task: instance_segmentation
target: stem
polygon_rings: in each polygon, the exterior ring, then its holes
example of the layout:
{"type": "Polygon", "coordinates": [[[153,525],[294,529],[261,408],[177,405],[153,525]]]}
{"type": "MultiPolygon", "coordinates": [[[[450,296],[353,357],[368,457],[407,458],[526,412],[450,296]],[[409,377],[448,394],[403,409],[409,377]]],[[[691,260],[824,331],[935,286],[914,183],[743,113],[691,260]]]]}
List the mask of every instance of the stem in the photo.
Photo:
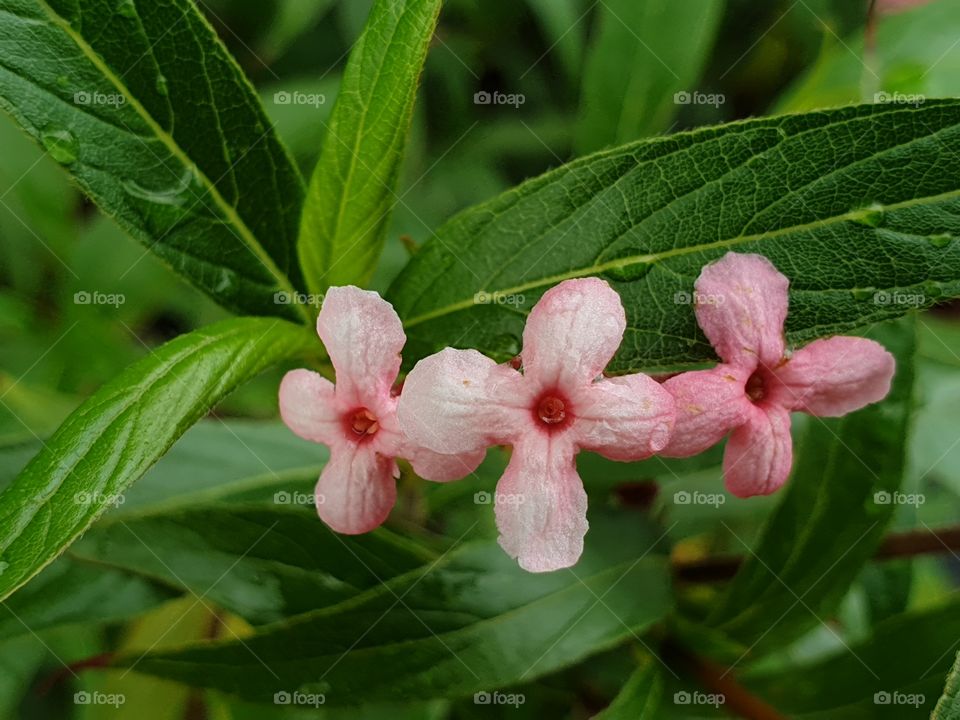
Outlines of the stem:
{"type": "MultiPolygon", "coordinates": [[[[884,560],[933,554],[949,553],[956,554],[960,549],[960,526],[935,530],[916,530],[888,535],[882,542],[874,556],[873,560],[884,560]]],[[[721,582],[732,578],[742,565],[744,558],[740,556],[727,556],[725,557],[710,557],[693,561],[675,561],[673,565],[674,575],[678,581],[693,583],[721,582]]]]}

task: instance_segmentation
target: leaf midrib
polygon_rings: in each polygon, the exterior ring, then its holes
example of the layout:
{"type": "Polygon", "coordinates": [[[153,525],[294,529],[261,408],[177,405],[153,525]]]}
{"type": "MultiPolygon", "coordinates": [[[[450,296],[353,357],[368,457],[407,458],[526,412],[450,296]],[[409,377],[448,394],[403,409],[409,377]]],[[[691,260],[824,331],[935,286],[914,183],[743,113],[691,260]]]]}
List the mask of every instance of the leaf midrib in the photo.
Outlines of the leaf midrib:
{"type": "MultiPolygon", "coordinates": [[[[704,251],[763,241],[803,232],[821,229],[845,222],[857,220],[863,217],[864,209],[856,209],[835,216],[755,234],[743,235],[707,243],[675,248],[661,252],[626,256],[531,281],[506,288],[481,288],[484,292],[494,290],[505,295],[522,293],[527,290],[553,285],[568,279],[577,278],[625,268],[633,265],[648,264],[652,265],[660,261],[704,251]]],[[[473,296],[405,320],[402,326],[409,328],[444,315],[473,307],[475,302],[473,296]]],[[[960,197],[960,189],[931,196],[925,196],[883,206],[885,211],[894,211],[960,197]]]]}
{"type": "MultiPolygon", "coordinates": [[[[297,292],[289,278],[279,268],[232,205],[228,203],[215,185],[200,168],[198,164],[191,160],[170,134],[161,127],[145,108],[134,93],[129,90],[124,82],[103,60],[77,31],[44,0],[36,0],[48,18],[66,34],[83,54],[123,96],[127,98],[128,103],[147,124],[154,134],[181,163],[184,167],[193,168],[217,206],[225,215],[233,228],[238,232],[238,237],[276,280],[281,289],[291,294],[297,292]]],[[[309,324],[312,320],[309,313],[301,304],[296,304],[295,309],[309,324]]]]}

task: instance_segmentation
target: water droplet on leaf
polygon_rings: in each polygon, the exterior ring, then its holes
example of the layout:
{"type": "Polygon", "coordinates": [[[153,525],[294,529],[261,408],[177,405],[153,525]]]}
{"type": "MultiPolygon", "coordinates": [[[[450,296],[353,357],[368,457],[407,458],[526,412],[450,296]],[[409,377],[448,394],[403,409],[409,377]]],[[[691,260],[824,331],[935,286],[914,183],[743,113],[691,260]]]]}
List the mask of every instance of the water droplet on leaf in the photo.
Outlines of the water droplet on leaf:
{"type": "Polygon", "coordinates": [[[143,186],[137,180],[127,179],[122,182],[124,189],[131,195],[155,204],[174,206],[181,206],[187,201],[189,188],[194,177],[191,170],[187,169],[175,184],[167,188],[154,190],[143,186]]]}
{"type": "Polygon", "coordinates": [[[876,288],[872,287],[868,287],[866,288],[855,288],[851,291],[854,298],[861,301],[873,298],[876,293],[876,288]]]}
{"type": "Polygon", "coordinates": [[[614,257],[603,262],[608,266],[602,274],[613,280],[626,282],[638,280],[650,272],[653,266],[651,262],[640,259],[646,257],[645,253],[636,247],[629,247],[618,251],[614,257]]]}
{"type": "Polygon", "coordinates": [[[41,141],[45,149],[54,160],[62,164],[71,164],[77,160],[79,149],[79,145],[75,136],[70,132],[65,130],[46,131],[41,137],[41,141]]]}
{"type": "Polygon", "coordinates": [[[948,233],[938,234],[929,236],[928,240],[933,247],[941,249],[949,245],[953,238],[953,236],[948,233]]]}
{"type": "Polygon", "coordinates": [[[862,225],[875,228],[880,226],[883,222],[885,217],[885,211],[883,206],[879,204],[874,204],[868,207],[858,210],[851,213],[851,220],[862,225]]]}
{"type": "Polygon", "coordinates": [[[9,568],[9,564],[5,561],[0,561],[0,575],[1,577],[8,568],[9,568]]]}
{"type": "Polygon", "coordinates": [[[57,76],[56,84],[61,88],[65,88],[69,86],[69,77],[65,75],[57,76]]]}
{"type": "Polygon", "coordinates": [[[134,0],[120,0],[117,11],[121,16],[131,19],[137,18],[137,13],[134,0]]]}
{"type": "Polygon", "coordinates": [[[167,96],[169,92],[168,83],[165,75],[159,74],[156,79],[156,91],[162,96],[167,96]]]}

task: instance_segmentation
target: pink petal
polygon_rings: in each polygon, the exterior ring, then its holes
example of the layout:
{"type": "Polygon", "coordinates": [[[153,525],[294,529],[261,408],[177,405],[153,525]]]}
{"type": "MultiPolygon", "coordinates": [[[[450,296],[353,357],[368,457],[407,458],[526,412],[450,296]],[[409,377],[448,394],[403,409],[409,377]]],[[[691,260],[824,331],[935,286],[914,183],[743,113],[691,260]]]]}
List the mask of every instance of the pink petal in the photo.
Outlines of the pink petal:
{"type": "Polygon", "coordinates": [[[725,485],[732,494],[741,498],[770,494],[783,485],[789,475],[792,464],[792,441],[790,433],[790,416],[787,410],[777,405],[772,404],[763,406],[751,405],[747,420],[731,434],[725,452],[723,466],[725,485]]]}
{"type": "Polygon", "coordinates": [[[832,337],[815,341],[794,353],[790,360],[775,371],[775,384],[772,388],[771,400],[794,410],[801,410],[818,416],[833,417],[840,416],[882,399],[888,394],[895,369],[895,358],[878,343],[869,339],[853,337],[832,337]]]}
{"type": "Polygon", "coordinates": [[[339,444],[331,449],[331,457],[321,474],[316,487],[317,512],[321,519],[336,532],[347,534],[358,534],[370,531],[381,525],[388,516],[396,501],[396,482],[397,468],[394,459],[376,453],[370,445],[351,442],[339,444]]]}
{"type": "Polygon", "coordinates": [[[642,373],[600,380],[579,391],[575,397],[573,410],[575,417],[573,428],[575,442],[583,449],[599,453],[610,459],[621,461],[631,461],[643,459],[662,449],[668,443],[673,428],[675,415],[673,398],[660,384],[642,373]]]}
{"type": "Polygon", "coordinates": [[[676,424],[669,443],[659,454],[669,457],[687,457],[698,454],[719,442],[733,429],[746,421],[752,406],[743,389],[750,372],[734,365],[719,365],[711,370],[686,372],[672,377],[664,383],[664,388],[674,396],[676,407],[676,424]]]}
{"type": "Polygon", "coordinates": [[[473,473],[484,459],[486,451],[482,450],[477,452],[452,455],[436,453],[425,448],[416,448],[406,451],[405,456],[410,462],[417,475],[428,480],[442,482],[460,479],[473,473]]]}
{"type": "Polygon", "coordinates": [[[443,454],[476,453],[491,445],[508,443],[532,422],[532,399],[521,374],[509,367],[500,365],[476,351],[446,348],[440,352],[421,360],[407,376],[399,401],[398,418],[404,434],[415,444],[443,454]]]}
{"type": "Polygon", "coordinates": [[[337,391],[345,403],[368,407],[373,411],[382,398],[387,397],[400,369],[400,353],[405,343],[405,337],[400,320],[391,305],[374,292],[361,290],[352,286],[330,288],[327,292],[317,322],[317,329],[336,371],[337,391]]]}
{"type": "Polygon", "coordinates": [[[583,538],[587,531],[587,496],[575,467],[573,445],[550,434],[537,432],[528,434],[514,447],[510,463],[497,486],[495,505],[497,525],[500,533],[499,543],[511,557],[517,558],[521,567],[529,572],[545,572],[573,566],[583,551],[583,538]]]}
{"type": "Polygon", "coordinates": [[[761,255],[728,253],[721,259],[704,267],[695,285],[696,293],[694,298],[698,322],[721,358],[728,363],[755,368],[758,362],[771,368],[778,364],[784,353],[783,325],[787,314],[789,280],[761,255]]]}
{"type": "Polygon", "coordinates": [[[606,282],[597,278],[567,280],[548,290],[530,312],[524,330],[522,356],[524,375],[540,389],[566,388],[592,381],[602,373],[620,345],[626,325],[625,313],[619,296],[606,282]]]}
{"type": "Polygon", "coordinates": [[[294,433],[307,440],[328,445],[332,445],[345,436],[336,400],[333,384],[315,372],[304,369],[297,369],[286,373],[279,387],[279,407],[281,416],[284,422],[294,433]]]}

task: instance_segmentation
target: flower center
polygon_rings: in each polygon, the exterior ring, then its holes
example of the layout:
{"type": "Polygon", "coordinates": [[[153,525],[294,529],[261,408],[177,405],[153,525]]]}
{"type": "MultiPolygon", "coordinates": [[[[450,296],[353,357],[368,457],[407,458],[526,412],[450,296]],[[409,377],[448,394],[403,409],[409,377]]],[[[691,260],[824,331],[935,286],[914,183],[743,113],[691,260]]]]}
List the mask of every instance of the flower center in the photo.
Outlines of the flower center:
{"type": "Polygon", "coordinates": [[[559,397],[548,395],[542,398],[537,407],[537,415],[542,422],[548,425],[555,425],[563,422],[567,416],[565,404],[559,397]]]}
{"type": "Polygon", "coordinates": [[[362,437],[374,435],[378,430],[379,426],[376,416],[369,410],[365,408],[360,408],[353,413],[349,421],[349,425],[355,434],[362,437]]]}
{"type": "Polygon", "coordinates": [[[764,377],[759,369],[749,377],[745,386],[745,392],[752,402],[756,403],[762,400],[765,394],[764,377]]]}

